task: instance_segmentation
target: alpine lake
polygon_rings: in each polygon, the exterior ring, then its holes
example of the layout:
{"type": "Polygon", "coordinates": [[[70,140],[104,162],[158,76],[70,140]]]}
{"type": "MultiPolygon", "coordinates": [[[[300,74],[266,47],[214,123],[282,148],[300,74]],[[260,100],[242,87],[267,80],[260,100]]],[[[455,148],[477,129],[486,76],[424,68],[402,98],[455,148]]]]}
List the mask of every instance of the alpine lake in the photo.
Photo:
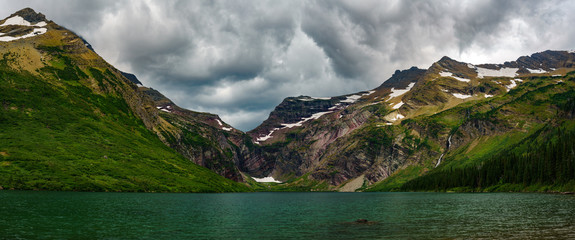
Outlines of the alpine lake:
{"type": "Polygon", "coordinates": [[[17,191],[0,191],[0,239],[527,239],[575,239],[575,195],[524,193],[235,193],[213,194],[117,193],[17,191]]]}

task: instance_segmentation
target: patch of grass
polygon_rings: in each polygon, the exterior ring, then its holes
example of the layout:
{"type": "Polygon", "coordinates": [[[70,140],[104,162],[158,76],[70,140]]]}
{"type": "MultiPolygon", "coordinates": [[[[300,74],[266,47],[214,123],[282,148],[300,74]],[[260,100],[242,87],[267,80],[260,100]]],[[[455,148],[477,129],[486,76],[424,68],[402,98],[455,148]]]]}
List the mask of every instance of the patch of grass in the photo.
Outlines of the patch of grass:
{"type": "Polygon", "coordinates": [[[397,171],[392,175],[384,180],[379,182],[364,189],[361,189],[361,191],[370,192],[385,192],[400,191],[400,189],[403,184],[417,176],[421,176],[427,169],[422,166],[412,165],[397,171]]]}
{"type": "MultiPolygon", "coordinates": [[[[58,85],[50,84],[56,76],[48,74],[41,78],[25,72],[18,72],[0,64],[0,167],[0,185],[3,189],[85,191],[130,191],[153,192],[212,192],[251,191],[247,186],[233,182],[191,162],[163,144],[154,133],[146,129],[142,121],[132,112],[123,98],[117,95],[107,94],[96,94],[89,86],[65,81],[58,85]]],[[[90,69],[90,74],[102,84],[109,84],[109,76],[96,69],[90,69]]],[[[66,61],[61,71],[75,72],[74,78],[87,77],[78,67],[73,67],[66,61]]],[[[46,69],[53,71],[59,71],[59,66],[46,69]]],[[[62,80],[74,80],[70,78],[62,80]]]]}
{"type": "Polygon", "coordinates": [[[441,167],[462,167],[477,164],[485,160],[486,158],[520,142],[526,137],[531,134],[524,132],[514,131],[505,134],[490,136],[486,136],[476,139],[479,143],[475,146],[471,147],[471,143],[448,153],[444,159],[445,164],[441,165],[441,167]]]}

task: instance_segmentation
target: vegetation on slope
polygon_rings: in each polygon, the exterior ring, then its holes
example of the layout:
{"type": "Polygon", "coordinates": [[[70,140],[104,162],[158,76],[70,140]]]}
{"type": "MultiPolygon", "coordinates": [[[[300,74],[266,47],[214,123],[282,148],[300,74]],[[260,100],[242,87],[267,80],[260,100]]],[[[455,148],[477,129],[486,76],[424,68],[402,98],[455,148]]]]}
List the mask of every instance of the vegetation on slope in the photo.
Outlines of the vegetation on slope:
{"type": "Polygon", "coordinates": [[[11,67],[18,58],[18,52],[5,52],[0,61],[0,188],[9,189],[69,190],[70,191],[134,191],[157,192],[205,192],[248,191],[247,187],[217,175],[207,169],[194,164],[163,144],[153,133],[146,128],[141,119],[135,115],[119,92],[132,88],[117,74],[109,69],[78,65],[82,60],[56,45],[38,49],[47,53],[44,57],[48,59],[46,65],[33,73],[11,67]]]}
{"type": "Polygon", "coordinates": [[[575,108],[575,72],[571,72],[563,77],[533,77],[526,79],[525,83],[505,95],[482,101],[463,104],[438,114],[404,122],[413,125],[425,125],[429,134],[438,136],[443,132],[448,132],[452,144],[444,153],[443,163],[437,167],[427,166],[417,167],[411,166],[397,172],[387,179],[370,187],[367,191],[545,191],[575,191],[574,142],[575,126],[573,119],[575,108]],[[448,120],[460,118],[458,123],[448,120]]]}
{"type": "Polygon", "coordinates": [[[546,133],[538,133],[531,138],[526,139],[519,145],[509,148],[490,157],[485,161],[478,164],[457,168],[452,167],[444,168],[421,177],[408,181],[399,188],[403,191],[421,190],[428,191],[560,191],[575,191],[575,128],[572,126],[551,129],[546,133]]]}
{"type": "MultiPolygon", "coordinates": [[[[47,33],[20,41],[0,44],[0,188],[103,191],[244,191],[246,187],[221,178],[191,162],[205,166],[225,177],[239,181],[246,175],[279,177],[285,184],[259,183],[246,178],[248,185],[258,191],[309,191],[342,189],[348,191],[363,185],[368,190],[463,190],[468,191],[573,189],[573,117],[574,74],[565,72],[573,69],[574,55],[567,52],[546,52],[533,55],[525,66],[513,61],[504,66],[521,68],[514,77],[479,77],[477,67],[444,57],[427,70],[412,69],[394,74],[391,80],[374,91],[326,99],[305,97],[289,98],[280,105],[263,125],[251,134],[252,138],[223,124],[216,115],[192,112],[178,107],[153,89],[146,91],[131,84],[116,70],[85,46],[85,42],[71,32],[50,21],[47,33]],[[415,87],[404,95],[387,99],[392,89],[403,89],[415,87]],[[253,141],[260,137],[271,135],[272,131],[275,137],[256,146],[253,141]],[[533,74],[527,68],[539,68],[550,72],[533,74]],[[282,127],[285,122],[302,124],[296,127],[282,127]]],[[[494,71],[504,65],[481,65],[494,71]]]]}

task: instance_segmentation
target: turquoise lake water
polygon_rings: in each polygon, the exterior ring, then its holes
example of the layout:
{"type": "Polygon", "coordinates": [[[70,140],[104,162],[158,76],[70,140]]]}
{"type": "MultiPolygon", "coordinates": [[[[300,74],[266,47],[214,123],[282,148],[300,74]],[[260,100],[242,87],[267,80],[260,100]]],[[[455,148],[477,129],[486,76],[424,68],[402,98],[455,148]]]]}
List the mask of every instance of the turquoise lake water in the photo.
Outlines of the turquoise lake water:
{"type": "Polygon", "coordinates": [[[575,239],[575,196],[567,195],[511,193],[461,194],[457,193],[258,193],[202,194],[39,192],[22,191],[0,191],[0,239],[526,239],[575,239]],[[366,219],[371,222],[365,224],[354,223],[358,219],[366,219]]]}

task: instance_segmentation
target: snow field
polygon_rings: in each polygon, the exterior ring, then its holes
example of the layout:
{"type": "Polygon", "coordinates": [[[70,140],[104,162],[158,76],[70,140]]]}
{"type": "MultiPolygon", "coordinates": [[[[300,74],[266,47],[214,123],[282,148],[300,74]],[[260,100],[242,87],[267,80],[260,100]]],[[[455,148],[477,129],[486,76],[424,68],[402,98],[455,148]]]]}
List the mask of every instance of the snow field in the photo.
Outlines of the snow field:
{"type": "Polygon", "coordinates": [[[391,89],[391,93],[389,95],[390,99],[396,97],[400,96],[408,92],[412,89],[415,84],[413,81],[412,83],[410,83],[406,89],[397,89],[393,88],[391,89]]]}
{"type": "Polygon", "coordinates": [[[450,77],[462,82],[469,82],[472,80],[468,79],[459,77],[453,75],[453,73],[449,72],[445,72],[443,71],[439,73],[442,77],[450,77]]]}
{"type": "Polygon", "coordinates": [[[257,182],[265,182],[263,183],[268,182],[281,183],[283,182],[274,179],[273,177],[269,176],[270,177],[258,178],[252,177],[252,179],[253,179],[257,182]]]}
{"type": "Polygon", "coordinates": [[[6,34],[4,33],[0,33],[0,41],[6,42],[27,38],[32,37],[46,33],[48,29],[44,27],[48,24],[45,22],[40,22],[36,24],[32,24],[24,19],[20,16],[13,16],[15,17],[8,18],[0,27],[13,25],[34,27],[33,31],[32,32],[22,36],[15,37],[7,36],[2,36],[6,34]]]}
{"type": "Polygon", "coordinates": [[[520,69],[518,68],[502,68],[498,70],[482,68],[477,66],[476,70],[478,74],[478,78],[491,77],[514,77],[518,74],[516,72],[520,69]]]}

